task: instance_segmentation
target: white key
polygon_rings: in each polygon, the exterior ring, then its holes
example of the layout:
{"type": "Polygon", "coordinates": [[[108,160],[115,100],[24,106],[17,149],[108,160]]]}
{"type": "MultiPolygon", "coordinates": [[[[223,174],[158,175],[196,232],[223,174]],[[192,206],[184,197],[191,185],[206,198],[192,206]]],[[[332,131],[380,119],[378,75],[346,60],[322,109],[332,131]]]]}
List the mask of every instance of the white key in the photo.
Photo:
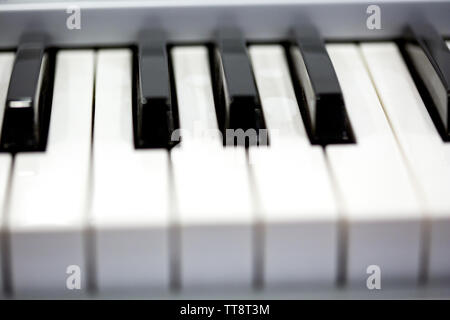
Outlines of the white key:
{"type": "MultiPolygon", "coordinates": [[[[3,209],[5,205],[5,198],[8,186],[8,181],[10,173],[11,161],[11,154],[5,153],[0,155],[0,295],[1,297],[3,274],[3,268],[4,264],[3,258],[7,255],[3,251],[5,245],[2,241],[5,230],[5,213],[3,209]]],[[[14,53],[1,53],[0,56],[0,129],[3,122],[4,109],[6,101],[6,97],[14,60],[14,53]]]]}
{"type": "Polygon", "coordinates": [[[94,78],[94,51],[87,50],[79,51],[68,50],[57,53],[55,81],[50,126],[46,152],[20,154],[16,156],[12,179],[8,227],[10,232],[12,285],[15,292],[29,292],[41,290],[75,292],[67,289],[80,284],[83,291],[86,287],[86,264],[83,233],[85,232],[90,160],[92,102],[94,78]],[[66,281],[71,273],[74,281],[66,281]]]}
{"type": "Polygon", "coordinates": [[[180,262],[181,284],[182,288],[209,287],[250,287],[252,279],[252,263],[253,219],[245,153],[243,148],[224,149],[217,135],[212,134],[208,144],[202,137],[218,130],[211,84],[207,48],[199,46],[193,47],[176,47],[171,51],[173,62],[180,117],[180,128],[188,130],[194,130],[188,143],[181,142],[181,146],[172,150],[171,155],[174,178],[174,192],[177,198],[177,217],[180,233],[180,262]]]}
{"type": "Polygon", "coordinates": [[[132,119],[132,51],[124,49],[118,50],[100,50],[98,54],[96,80],[96,105],[93,150],[93,193],[91,219],[91,224],[94,234],[94,243],[96,259],[96,286],[100,291],[122,289],[166,290],[169,284],[169,187],[168,156],[165,150],[134,149],[132,119]]]}
{"type": "Polygon", "coordinates": [[[399,282],[413,283],[418,280],[420,263],[422,213],[413,185],[390,127],[362,59],[358,47],[352,44],[327,45],[327,49],[337,74],[342,89],[348,112],[356,138],[356,145],[337,145],[327,146],[326,151],[330,165],[337,187],[347,232],[347,278],[350,285],[366,287],[367,269],[370,265],[380,266],[383,286],[399,282]]]}
{"type": "Polygon", "coordinates": [[[207,48],[199,46],[193,47],[173,48],[172,55],[176,68],[174,68],[174,74],[176,81],[176,88],[183,148],[187,148],[192,145],[197,146],[203,146],[205,143],[217,147],[223,144],[219,133],[214,105],[214,98],[212,88],[212,83],[208,61],[205,61],[208,55],[207,48]]]}
{"type": "Polygon", "coordinates": [[[270,148],[251,148],[249,151],[253,182],[258,201],[260,217],[264,227],[263,278],[264,284],[269,287],[295,284],[320,284],[333,285],[337,277],[338,233],[338,213],[323,153],[321,147],[311,146],[305,131],[291,81],[283,47],[276,45],[252,45],[249,50],[266,124],[269,131],[270,148]]]}
{"type": "Polygon", "coordinates": [[[294,144],[310,147],[310,143],[305,130],[291,81],[284,50],[281,46],[275,45],[252,45],[249,50],[259,94],[262,100],[264,116],[270,137],[270,145],[277,147],[289,147],[294,144]]]}
{"type": "Polygon", "coordinates": [[[397,47],[394,43],[379,43],[375,44],[362,44],[362,51],[382,104],[413,175],[427,214],[429,238],[428,251],[428,276],[431,281],[439,281],[450,276],[450,217],[450,144],[443,142],[432,121],[397,47]]]}

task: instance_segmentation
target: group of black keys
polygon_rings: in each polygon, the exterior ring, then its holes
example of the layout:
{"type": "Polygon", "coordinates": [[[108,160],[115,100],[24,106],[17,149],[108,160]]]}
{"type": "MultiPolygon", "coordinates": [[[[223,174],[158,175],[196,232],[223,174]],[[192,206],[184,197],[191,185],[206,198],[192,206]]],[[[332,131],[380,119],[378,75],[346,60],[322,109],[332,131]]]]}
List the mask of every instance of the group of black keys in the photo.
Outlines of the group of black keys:
{"type": "MultiPolygon", "coordinates": [[[[8,89],[0,140],[0,150],[13,153],[27,151],[45,151],[50,122],[55,64],[56,48],[47,48],[45,38],[33,36],[25,39],[18,47],[8,89]]],[[[290,46],[296,45],[300,51],[308,78],[301,81],[291,56],[286,54],[301,114],[311,143],[321,145],[356,142],[337,76],[326,50],[325,43],[316,29],[309,25],[295,28],[289,41],[283,41],[287,53],[290,46]],[[304,81],[309,81],[308,88],[312,88],[314,106],[307,105],[304,81]]],[[[171,139],[173,131],[179,128],[176,93],[169,50],[170,46],[163,31],[151,30],[142,33],[134,50],[133,67],[133,113],[134,143],[136,148],[171,148],[178,142],[171,139]]],[[[259,96],[247,51],[247,44],[242,34],[235,28],[218,31],[214,44],[209,44],[210,62],[217,120],[224,137],[226,129],[253,129],[256,135],[266,127],[259,96]]],[[[436,74],[428,75],[413,70],[418,84],[430,105],[429,111],[444,141],[450,139],[448,120],[439,116],[438,108],[448,108],[450,93],[450,53],[443,39],[429,23],[407,27],[403,42],[420,48],[436,74]],[[428,78],[437,76],[440,80],[447,98],[445,106],[439,106],[431,88],[427,87],[428,78]]],[[[419,62],[409,55],[407,61],[411,66],[419,62]]],[[[258,137],[247,141],[259,141],[258,137]]]]}

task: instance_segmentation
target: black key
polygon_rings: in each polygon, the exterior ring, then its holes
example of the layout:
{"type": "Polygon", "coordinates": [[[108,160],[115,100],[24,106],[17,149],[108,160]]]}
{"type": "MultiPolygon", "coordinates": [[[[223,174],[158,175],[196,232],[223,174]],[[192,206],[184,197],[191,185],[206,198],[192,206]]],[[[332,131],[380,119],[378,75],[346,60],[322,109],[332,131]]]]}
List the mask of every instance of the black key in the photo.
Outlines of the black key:
{"type": "Polygon", "coordinates": [[[45,150],[49,124],[53,89],[53,61],[52,54],[46,52],[43,42],[28,42],[20,45],[17,51],[8,89],[0,142],[2,150],[11,152],[32,151],[41,151],[45,150]]]}
{"type": "Polygon", "coordinates": [[[257,90],[247,51],[246,44],[240,32],[236,30],[227,29],[219,31],[217,39],[217,47],[214,58],[214,82],[216,87],[217,103],[216,103],[219,126],[222,131],[225,144],[252,145],[267,145],[268,139],[259,96],[257,90]]]}
{"type": "Polygon", "coordinates": [[[329,144],[354,142],[354,137],[346,110],[345,103],[337,77],[334,68],[326,50],[324,42],[316,29],[309,25],[305,25],[294,30],[294,39],[295,45],[290,47],[291,53],[291,64],[293,71],[293,79],[306,128],[312,143],[324,145],[329,144]]]}
{"type": "Polygon", "coordinates": [[[427,107],[444,140],[450,140],[450,114],[449,110],[450,92],[450,51],[441,35],[429,24],[425,23],[417,23],[407,28],[405,51],[406,51],[410,63],[420,78],[421,82],[419,89],[425,90],[428,99],[424,99],[427,103],[427,107]]]}
{"type": "Polygon", "coordinates": [[[134,126],[135,148],[170,148],[179,141],[172,141],[172,134],[178,127],[175,96],[171,93],[171,86],[170,63],[167,51],[166,39],[163,32],[155,30],[141,35],[141,39],[138,45],[138,50],[135,61],[135,94],[134,113],[135,117],[134,126]]]}

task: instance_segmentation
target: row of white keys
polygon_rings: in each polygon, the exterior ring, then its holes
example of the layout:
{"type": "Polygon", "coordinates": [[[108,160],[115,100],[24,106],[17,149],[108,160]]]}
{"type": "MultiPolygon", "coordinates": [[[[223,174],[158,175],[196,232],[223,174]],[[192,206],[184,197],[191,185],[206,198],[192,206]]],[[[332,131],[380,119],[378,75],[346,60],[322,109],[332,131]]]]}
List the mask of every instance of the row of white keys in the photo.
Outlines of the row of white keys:
{"type": "Polygon", "coordinates": [[[429,241],[423,249],[428,251],[426,268],[428,272],[428,277],[431,282],[437,282],[445,278],[450,278],[450,222],[450,144],[443,142],[434,125],[397,47],[394,43],[379,43],[375,44],[362,44],[361,49],[386,114],[409,166],[425,206],[426,217],[429,228],[427,237],[429,241]]]}
{"type": "MultiPolygon", "coordinates": [[[[7,262],[3,260],[6,254],[2,252],[6,245],[7,244],[3,243],[5,232],[5,215],[4,210],[11,164],[11,154],[1,154],[0,157],[0,297],[3,285],[2,282],[4,277],[3,274],[3,266],[7,262]]],[[[0,56],[0,123],[4,122],[3,121],[4,108],[6,101],[6,97],[13,65],[14,59],[14,53],[10,53],[1,53],[0,56]]]]}
{"type": "Polygon", "coordinates": [[[419,274],[421,247],[421,235],[422,211],[406,167],[367,71],[357,45],[352,44],[335,44],[326,46],[339,80],[356,139],[356,144],[326,146],[326,152],[339,197],[345,225],[346,241],[346,271],[347,282],[351,285],[366,286],[367,272],[373,272],[371,265],[380,267],[384,286],[399,282],[413,283],[417,281],[419,274]]]}
{"type": "Polygon", "coordinates": [[[169,204],[169,158],[166,150],[138,150],[134,148],[132,116],[132,51],[127,49],[99,50],[97,62],[93,155],[92,208],[90,222],[93,234],[96,284],[99,291],[119,289],[124,290],[154,289],[156,290],[167,289],[169,285],[169,227],[170,211],[169,204]]]}
{"type": "Polygon", "coordinates": [[[180,125],[185,134],[179,146],[171,151],[174,187],[172,191],[177,203],[176,224],[180,233],[179,242],[180,283],[182,288],[189,289],[215,286],[220,287],[251,287],[253,262],[253,218],[250,189],[247,173],[245,153],[244,148],[223,148],[216,119],[207,48],[202,46],[191,47],[176,47],[171,51],[178,102],[180,125]]]}
{"type": "Polygon", "coordinates": [[[259,219],[263,225],[263,249],[263,282],[266,287],[289,285],[298,285],[319,284],[332,286],[336,279],[338,255],[338,212],[321,147],[311,145],[305,131],[291,81],[284,49],[279,45],[251,45],[249,50],[267,128],[269,132],[270,147],[257,147],[249,149],[249,162],[252,175],[253,192],[257,194],[259,219]]]}
{"type": "MultiPolygon", "coordinates": [[[[18,154],[13,173],[10,206],[1,230],[7,226],[11,235],[11,269],[13,289],[17,292],[44,289],[65,291],[68,266],[77,266],[82,270],[82,288],[86,288],[84,238],[88,193],[92,193],[92,210],[89,214],[93,237],[97,289],[167,288],[169,284],[169,223],[175,223],[180,234],[179,243],[180,280],[183,288],[210,286],[250,286],[254,275],[254,229],[256,208],[263,225],[263,283],[268,287],[290,284],[326,283],[333,286],[338,265],[338,233],[338,209],[343,213],[347,228],[347,277],[350,282],[365,285],[368,265],[380,265],[384,283],[396,280],[415,281],[419,274],[423,215],[417,195],[356,45],[327,45],[340,82],[357,141],[356,145],[327,146],[326,155],[335,185],[334,190],[321,147],[311,146],[305,132],[292,86],[283,47],[275,45],[253,45],[249,50],[271,143],[270,147],[250,148],[248,165],[243,148],[224,148],[217,128],[207,48],[202,46],[176,47],[171,50],[183,139],[180,146],[172,150],[170,160],[166,150],[135,150],[133,142],[132,115],[132,54],[130,50],[99,50],[97,60],[94,133],[92,164],[92,190],[88,190],[95,55],[93,51],[62,51],[58,54],[53,105],[48,145],[45,153],[18,154]],[[170,222],[171,198],[175,206],[175,220],[170,222]],[[173,188],[170,188],[170,161],[173,171],[173,188]],[[338,206],[332,192],[339,196],[338,206]]],[[[447,249],[450,205],[444,194],[450,189],[450,148],[441,141],[395,47],[391,44],[363,45],[363,50],[382,102],[423,196],[425,206],[431,217],[430,275],[433,280],[449,275],[450,265],[447,249]]],[[[0,60],[0,102],[3,107],[14,54],[2,54],[0,60]]],[[[5,196],[11,157],[4,154],[0,162],[0,207],[5,196]]]]}
{"type": "Polygon", "coordinates": [[[20,293],[43,290],[52,291],[64,291],[81,285],[81,290],[85,289],[86,279],[84,272],[86,268],[83,234],[86,226],[87,190],[90,162],[92,105],[94,82],[94,51],[89,50],[71,51],[59,51],[56,60],[56,69],[52,111],[47,148],[45,152],[17,154],[12,175],[7,226],[10,239],[10,266],[13,292],[20,293]],[[78,280],[66,282],[70,273],[76,273],[82,277],[78,280]]]}

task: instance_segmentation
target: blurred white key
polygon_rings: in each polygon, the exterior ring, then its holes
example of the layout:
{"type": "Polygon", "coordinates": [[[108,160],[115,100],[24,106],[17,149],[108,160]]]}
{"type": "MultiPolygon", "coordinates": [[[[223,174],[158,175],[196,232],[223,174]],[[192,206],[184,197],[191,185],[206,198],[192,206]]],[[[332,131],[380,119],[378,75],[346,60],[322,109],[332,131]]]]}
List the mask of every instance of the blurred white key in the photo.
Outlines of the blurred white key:
{"type": "Polygon", "coordinates": [[[362,51],[382,104],[410,168],[425,207],[427,222],[429,227],[427,236],[429,242],[425,247],[428,251],[424,254],[429,280],[438,282],[444,278],[450,279],[450,207],[450,144],[443,142],[434,125],[397,47],[394,43],[378,43],[376,44],[362,44],[362,51]]]}
{"type": "MultiPolygon", "coordinates": [[[[0,297],[3,286],[2,282],[3,280],[3,268],[6,261],[3,260],[6,254],[3,250],[6,244],[2,243],[5,228],[5,213],[3,209],[5,205],[5,198],[7,190],[11,164],[11,155],[6,153],[0,155],[0,297]]],[[[6,97],[14,60],[14,53],[1,53],[0,56],[0,128],[3,121],[4,108],[6,101],[6,97]]]]}
{"type": "Polygon", "coordinates": [[[180,127],[189,137],[189,141],[182,140],[181,146],[172,150],[171,155],[174,178],[174,192],[177,198],[177,217],[180,233],[180,257],[181,287],[186,288],[213,287],[250,287],[252,279],[252,259],[253,219],[245,153],[243,148],[223,148],[221,140],[214,132],[218,133],[209,67],[207,47],[199,46],[191,47],[176,47],[171,51],[173,63],[180,119],[180,127]]]}
{"type": "Polygon", "coordinates": [[[380,267],[382,276],[382,285],[388,285],[400,282],[415,283],[419,276],[421,245],[421,227],[423,216],[413,185],[393,134],[366,69],[358,47],[353,44],[335,44],[326,46],[337,74],[343,92],[346,105],[356,138],[356,145],[335,145],[327,146],[326,151],[332,172],[337,186],[347,234],[347,281],[351,285],[366,287],[367,269],[371,264],[380,267]]]}
{"type": "Polygon", "coordinates": [[[263,281],[266,286],[272,286],[307,284],[333,285],[337,276],[338,242],[338,214],[330,179],[321,147],[311,146],[303,124],[293,88],[283,47],[276,45],[252,45],[249,50],[258,89],[261,98],[263,112],[269,133],[270,148],[253,148],[249,150],[250,167],[252,171],[253,185],[257,194],[258,207],[264,230],[263,237],[263,281]]]}
{"type": "Polygon", "coordinates": [[[174,74],[175,78],[182,140],[182,147],[187,148],[193,145],[202,146],[206,144],[217,147],[222,144],[220,133],[218,129],[217,120],[214,104],[214,98],[212,88],[212,83],[209,66],[209,62],[204,60],[208,57],[207,47],[197,46],[192,47],[175,47],[172,51],[172,57],[174,61],[174,74]]]}
{"type": "Polygon", "coordinates": [[[42,290],[68,292],[72,285],[76,286],[78,281],[65,283],[71,273],[76,277],[79,273],[81,290],[86,289],[86,262],[84,248],[84,234],[86,226],[86,214],[91,138],[91,124],[94,75],[94,51],[86,50],[75,51],[65,50],[57,53],[55,80],[50,127],[46,152],[17,154],[14,165],[8,217],[8,225],[10,236],[11,273],[13,290],[20,293],[42,290]]]}
{"type": "Polygon", "coordinates": [[[132,289],[159,290],[168,288],[169,282],[169,174],[168,170],[169,160],[166,150],[134,150],[132,119],[132,54],[131,50],[100,50],[98,54],[96,80],[96,105],[93,150],[93,179],[91,225],[94,235],[94,250],[96,258],[96,286],[101,291],[118,289],[125,290],[132,289]]]}

